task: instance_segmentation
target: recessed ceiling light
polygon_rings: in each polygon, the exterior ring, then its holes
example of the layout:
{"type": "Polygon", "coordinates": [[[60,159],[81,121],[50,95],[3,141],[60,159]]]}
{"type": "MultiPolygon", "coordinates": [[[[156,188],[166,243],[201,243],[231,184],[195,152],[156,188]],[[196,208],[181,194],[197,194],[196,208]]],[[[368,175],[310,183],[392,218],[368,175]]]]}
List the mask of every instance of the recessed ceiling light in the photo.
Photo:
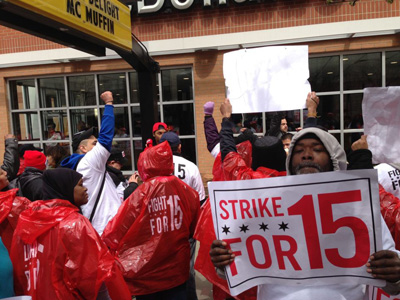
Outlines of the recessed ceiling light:
{"type": "Polygon", "coordinates": [[[120,75],[119,77],[120,79],[124,79],[125,77],[125,75],[120,75]]]}
{"type": "Polygon", "coordinates": [[[343,58],[343,61],[348,61],[348,58],[343,58]]]}
{"type": "Polygon", "coordinates": [[[189,77],[184,77],[183,80],[189,80],[189,77]]]}
{"type": "Polygon", "coordinates": [[[393,61],[389,64],[397,64],[399,62],[395,61],[393,61]]]}
{"type": "Polygon", "coordinates": [[[366,75],[371,76],[373,75],[373,73],[369,73],[366,75]]]}
{"type": "Polygon", "coordinates": [[[330,71],[326,73],[329,75],[334,74],[332,73],[334,72],[330,71]]]}

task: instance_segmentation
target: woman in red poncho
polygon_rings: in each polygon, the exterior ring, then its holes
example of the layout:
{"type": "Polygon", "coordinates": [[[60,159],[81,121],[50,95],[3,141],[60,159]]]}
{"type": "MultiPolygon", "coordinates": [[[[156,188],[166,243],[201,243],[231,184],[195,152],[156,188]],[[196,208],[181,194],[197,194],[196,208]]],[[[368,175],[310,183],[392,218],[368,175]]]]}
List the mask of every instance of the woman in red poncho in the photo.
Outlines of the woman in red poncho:
{"type": "MultiPolygon", "coordinates": [[[[82,175],[72,170],[60,168],[45,171],[43,175],[43,198],[54,200],[45,201],[41,200],[31,204],[28,209],[21,213],[14,236],[10,255],[14,266],[15,290],[18,295],[30,295],[34,299],[46,300],[61,299],[96,299],[100,288],[104,282],[112,299],[130,299],[130,295],[124,282],[117,264],[87,218],[81,215],[79,207],[87,202],[88,198],[86,189],[82,184],[82,175]]],[[[107,291],[104,287],[101,299],[109,299],[107,291]]]]}

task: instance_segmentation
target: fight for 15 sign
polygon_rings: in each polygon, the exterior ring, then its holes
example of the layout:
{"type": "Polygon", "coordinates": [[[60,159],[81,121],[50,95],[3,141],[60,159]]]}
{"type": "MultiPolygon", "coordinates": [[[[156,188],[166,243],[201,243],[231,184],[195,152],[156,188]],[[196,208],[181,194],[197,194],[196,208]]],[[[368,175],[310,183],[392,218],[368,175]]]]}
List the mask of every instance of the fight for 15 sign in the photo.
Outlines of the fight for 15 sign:
{"type": "Polygon", "coordinates": [[[371,254],[382,249],[379,195],[376,170],[363,170],[361,171],[346,171],[251,180],[220,182],[209,183],[209,192],[213,216],[214,226],[217,238],[225,241],[236,256],[233,263],[226,268],[227,282],[233,296],[254,286],[266,283],[273,284],[324,284],[356,282],[378,286],[384,285],[383,281],[373,279],[366,271],[366,265],[371,254]]]}

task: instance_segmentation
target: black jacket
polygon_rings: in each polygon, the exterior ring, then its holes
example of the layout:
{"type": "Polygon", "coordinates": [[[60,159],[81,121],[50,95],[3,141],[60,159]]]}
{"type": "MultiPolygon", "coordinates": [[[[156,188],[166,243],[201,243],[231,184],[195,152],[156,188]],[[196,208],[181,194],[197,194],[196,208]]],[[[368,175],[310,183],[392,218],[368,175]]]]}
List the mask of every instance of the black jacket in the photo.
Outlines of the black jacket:
{"type": "Polygon", "coordinates": [[[19,183],[20,190],[22,195],[32,201],[42,200],[43,196],[42,187],[43,189],[43,180],[42,182],[43,171],[32,167],[26,167],[25,171],[22,173],[18,179],[19,183]]]}
{"type": "Polygon", "coordinates": [[[20,165],[19,155],[18,150],[18,143],[17,139],[11,138],[9,138],[5,140],[5,150],[3,164],[1,167],[3,170],[7,172],[7,176],[9,181],[11,181],[16,178],[20,165]]]}
{"type": "Polygon", "coordinates": [[[126,183],[127,185],[126,186],[124,192],[124,200],[128,198],[134,191],[138,186],[138,184],[134,182],[128,184],[126,179],[121,171],[117,169],[107,165],[106,169],[108,173],[112,179],[116,187],[118,187],[121,183],[125,185],[126,183]]]}

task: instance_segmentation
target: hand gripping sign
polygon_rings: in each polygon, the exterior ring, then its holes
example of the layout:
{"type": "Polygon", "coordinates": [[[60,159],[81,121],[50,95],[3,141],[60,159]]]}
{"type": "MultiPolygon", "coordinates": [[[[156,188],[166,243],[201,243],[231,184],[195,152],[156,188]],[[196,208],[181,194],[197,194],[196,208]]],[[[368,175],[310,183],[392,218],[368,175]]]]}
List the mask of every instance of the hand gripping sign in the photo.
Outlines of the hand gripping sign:
{"type": "Polygon", "coordinates": [[[224,240],[236,256],[233,263],[226,267],[227,282],[232,295],[236,295],[254,286],[267,283],[272,284],[302,284],[309,285],[351,282],[383,286],[384,282],[373,278],[366,270],[365,266],[371,254],[382,249],[381,225],[377,177],[376,170],[340,171],[315,174],[240,181],[216,182],[208,183],[215,231],[217,239],[224,240]]]}

